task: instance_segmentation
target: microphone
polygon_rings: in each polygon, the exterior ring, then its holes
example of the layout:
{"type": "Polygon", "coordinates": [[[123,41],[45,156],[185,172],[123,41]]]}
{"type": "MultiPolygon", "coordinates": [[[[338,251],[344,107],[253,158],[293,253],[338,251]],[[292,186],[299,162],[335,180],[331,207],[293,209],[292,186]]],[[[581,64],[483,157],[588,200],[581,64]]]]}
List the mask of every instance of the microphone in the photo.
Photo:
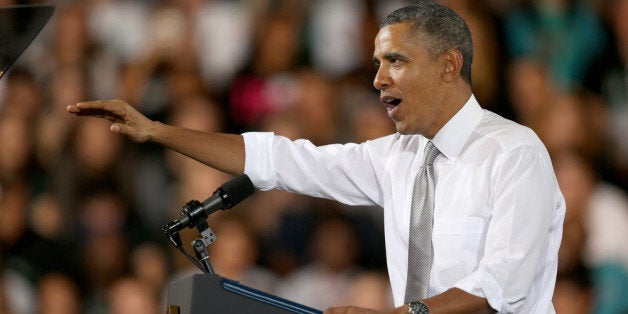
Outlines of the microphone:
{"type": "Polygon", "coordinates": [[[225,210],[231,208],[254,193],[255,189],[249,177],[245,174],[234,178],[220,186],[209,198],[202,203],[195,200],[188,202],[183,208],[179,218],[167,224],[163,229],[169,235],[173,235],[186,227],[193,228],[206,220],[208,216],[218,210],[225,210]]]}

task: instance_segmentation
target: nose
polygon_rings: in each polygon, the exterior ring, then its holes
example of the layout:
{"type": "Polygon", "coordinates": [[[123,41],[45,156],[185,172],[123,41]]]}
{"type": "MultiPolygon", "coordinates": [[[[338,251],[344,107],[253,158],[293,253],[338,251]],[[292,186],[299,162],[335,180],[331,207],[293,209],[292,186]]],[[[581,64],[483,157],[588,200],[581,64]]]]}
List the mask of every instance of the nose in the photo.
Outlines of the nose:
{"type": "Polygon", "coordinates": [[[384,90],[390,86],[392,85],[392,81],[390,77],[388,69],[383,65],[380,65],[376,74],[373,81],[373,86],[378,90],[384,90]]]}

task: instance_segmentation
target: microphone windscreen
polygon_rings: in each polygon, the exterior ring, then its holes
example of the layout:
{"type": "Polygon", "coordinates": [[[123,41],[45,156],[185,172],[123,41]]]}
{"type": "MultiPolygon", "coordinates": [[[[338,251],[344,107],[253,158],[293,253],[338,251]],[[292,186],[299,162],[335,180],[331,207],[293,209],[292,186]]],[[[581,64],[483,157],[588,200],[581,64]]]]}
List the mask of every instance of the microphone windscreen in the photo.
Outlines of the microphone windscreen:
{"type": "Polygon", "coordinates": [[[223,198],[223,202],[224,209],[228,209],[234,206],[246,198],[250,196],[255,192],[255,188],[249,177],[245,174],[238,176],[227,182],[223,184],[220,188],[225,194],[223,198]]]}

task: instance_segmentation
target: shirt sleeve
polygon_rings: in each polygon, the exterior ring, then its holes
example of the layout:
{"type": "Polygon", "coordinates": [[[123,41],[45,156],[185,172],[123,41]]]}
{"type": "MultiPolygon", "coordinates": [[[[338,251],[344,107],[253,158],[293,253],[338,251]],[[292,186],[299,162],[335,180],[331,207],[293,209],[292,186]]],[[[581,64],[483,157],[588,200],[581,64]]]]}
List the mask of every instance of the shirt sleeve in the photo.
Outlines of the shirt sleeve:
{"type": "Polygon", "coordinates": [[[520,147],[497,158],[492,171],[488,223],[483,255],[477,268],[468,276],[457,282],[454,286],[474,295],[484,297],[493,308],[501,313],[512,313],[529,297],[535,298],[536,291],[531,291],[534,281],[547,280],[547,285],[553,285],[555,278],[537,278],[542,268],[556,267],[555,261],[548,264],[546,255],[558,250],[557,244],[550,241],[551,227],[556,223],[557,197],[560,193],[555,178],[552,166],[546,151],[531,145],[520,147]]]}
{"type": "Polygon", "coordinates": [[[332,199],[350,205],[382,205],[382,192],[369,152],[368,144],[337,144],[321,146],[317,146],[306,140],[299,140],[293,141],[281,136],[277,136],[270,132],[252,132],[243,134],[245,145],[245,166],[244,173],[250,177],[255,186],[262,190],[279,189],[312,196],[332,199]]]}

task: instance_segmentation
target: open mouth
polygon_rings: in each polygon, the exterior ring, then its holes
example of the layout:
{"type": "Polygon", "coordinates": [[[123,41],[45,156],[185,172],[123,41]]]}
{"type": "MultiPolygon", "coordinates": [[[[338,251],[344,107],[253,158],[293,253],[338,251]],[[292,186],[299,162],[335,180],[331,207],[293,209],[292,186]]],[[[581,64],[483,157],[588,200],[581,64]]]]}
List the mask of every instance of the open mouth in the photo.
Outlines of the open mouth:
{"type": "Polygon", "coordinates": [[[401,99],[395,97],[389,96],[382,96],[381,98],[380,96],[380,101],[383,105],[387,107],[388,110],[391,110],[398,106],[402,101],[401,99]]]}

